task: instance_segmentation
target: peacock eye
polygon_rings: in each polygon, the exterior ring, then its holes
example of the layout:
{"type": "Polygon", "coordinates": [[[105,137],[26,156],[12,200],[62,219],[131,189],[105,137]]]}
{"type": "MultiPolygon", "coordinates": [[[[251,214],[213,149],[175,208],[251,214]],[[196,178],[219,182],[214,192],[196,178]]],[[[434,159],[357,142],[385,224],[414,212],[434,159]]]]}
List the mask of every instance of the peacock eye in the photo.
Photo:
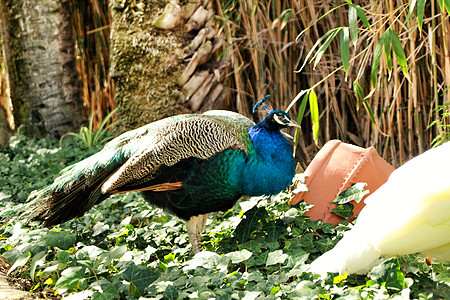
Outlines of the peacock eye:
{"type": "Polygon", "coordinates": [[[287,120],[286,116],[277,114],[274,114],[273,117],[276,122],[281,125],[286,125],[286,118],[287,120]]]}

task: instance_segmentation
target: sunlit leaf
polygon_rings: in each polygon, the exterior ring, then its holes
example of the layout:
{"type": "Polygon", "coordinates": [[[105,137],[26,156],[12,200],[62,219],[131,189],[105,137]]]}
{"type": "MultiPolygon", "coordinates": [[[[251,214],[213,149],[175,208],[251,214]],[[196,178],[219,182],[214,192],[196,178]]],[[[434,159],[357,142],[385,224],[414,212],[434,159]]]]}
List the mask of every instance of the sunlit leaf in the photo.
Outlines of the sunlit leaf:
{"type": "Polygon", "coordinates": [[[335,276],[333,279],[333,284],[336,284],[341,282],[346,279],[347,279],[348,275],[347,272],[344,272],[344,274],[335,276]]]}
{"type": "Polygon", "coordinates": [[[365,195],[366,195],[370,192],[368,190],[364,190],[364,187],[368,184],[363,182],[359,182],[354,184],[349,188],[340,193],[337,198],[332,201],[332,203],[337,204],[342,204],[347,203],[351,201],[356,201],[354,202],[359,203],[365,195]]]}
{"type": "Polygon", "coordinates": [[[353,4],[349,6],[348,17],[349,26],[350,32],[350,36],[354,46],[356,46],[358,37],[357,18],[357,10],[355,5],[353,4]]]}
{"type": "Polygon", "coordinates": [[[390,32],[390,37],[393,49],[396,56],[396,58],[400,66],[403,73],[407,76],[408,76],[408,71],[406,59],[406,55],[405,54],[400,40],[395,30],[392,29],[388,32],[390,32]]]}
{"type": "Polygon", "coordinates": [[[316,144],[318,144],[319,134],[319,111],[317,98],[316,93],[312,89],[309,94],[309,101],[311,113],[312,124],[313,134],[313,138],[316,144]]]}
{"type": "Polygon", "coordinates": [[[337,29],[332,29],[326,33],[321,37],[319,38],[311,49],[306,56],[302,65],[296,72],[301,72],[306,64],[308,63],[310,57],[313,56],[314,59],[315,55],[315,50],[322,42],[324,40],[331,34],[333,34],[336,30],[337,29]]]}
{"type": "Polygon", "coordinates": [[[226,257],[230,258],[232,263],[234,264],[242,262],[249,259],[253,254],[253,253],[245,249],[242,250],[229,253],[226,254],[226,257]]]}
{"type": "Polygon", "coordinates": [[[411,17],[415,7],[417,0],[412,0],[409,4],[409,8],[407,16],[404,23],[405,25],[411,17]]]}
{"type": "Polygon", "coordinates": [[[7,273],[8,275],[18,268],[25,266],[31,256],[31,253],[27,251],[27,252],[22,253],[17,259],[8,271],[7,273]]]}
{"type": "Polygon", "coordinates": [[[398,290],[402,290],[405,286],[404,283],[405,277],[401,270],[398,258],[393,258],[373,268],[370,274],[370,278],[377,281],[378,283],[383,285],[387,288],[398,290]]]}
{"type": "Polygon", "coordinates": [[[61,276],[57,281],[54,288],[57,290],[62,289],[74,290],[78,290],[80,286],[81,282],[85,277],[85,268],[80,266],[75,266],[77,267],[70,267],[64,270],[61,274],[61,276]]]}
{"type": "Polygon", "coordinates": [[[333,31],[331,35],[327,38],[323,45],[319,48],[314,57],[314,62],[313,69],[315,69],[317,65],[320,61],[323,55],[333,40],[341,30],[341,28],[331,30],[333,31]]]}
{"type": "Polygon", "coordinates": [[[270,252],[267,259],[266,265],[268,266],[277,264],[281,263],[282,265],[288,257],[288,255],[286,254],[284,254],[282,250],[275,250],[277,251],[270,252]]]}
{"type": "Polygon", "coordinates": [[[344,69],[346,73],[348,73],[349,63],[349,30],[348,28],[344,28],[341,30],[340,39],[341,57],[344,69]]]}
{"type": "Polygon", "coordinates": [[[33,258],[30,265],[30,277],[34,282],[35,280],[35,272],[37,267],[47,255],[47,251],[41,251],[33,257],[33,258]]]}

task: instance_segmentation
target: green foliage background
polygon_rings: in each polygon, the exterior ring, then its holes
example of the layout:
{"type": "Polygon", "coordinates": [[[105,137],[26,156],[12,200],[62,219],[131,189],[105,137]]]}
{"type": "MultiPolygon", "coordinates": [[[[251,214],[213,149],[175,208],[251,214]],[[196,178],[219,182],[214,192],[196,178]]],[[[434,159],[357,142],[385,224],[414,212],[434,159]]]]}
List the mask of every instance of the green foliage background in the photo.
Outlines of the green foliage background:
{"type": "MultiPolygon", "coordinates": [[[[351,225],[344,222],[335,227],[311,220],[303,215],[309,206],[304,203],[288,207],[289,192],[283,192],[272,199],[252,198],[241,201],[229,212],[211,214],[203,238],[204,251],[194,256],[190,255],[189,240],[182,221],[158,209],[149,207],[137,193],[115,196],[96,206],[83,216],[50,229],[41,227],[37,222],[25,226],[18,222],[8,222],[0,226],[0,254],[12,263],[10,275],[29,284],[27,288],[42,297],[76,299],[84,298],[101,299],[353,299],[391,299],[402,296],[414,299],[450,299],[448,265],[435,261],[432,268],[424,263],[424,259],[415,255],[387,260],[366,276],[330,274],[327,278],[319,278],[305,271],[312,260],[333,247],[351,225]]],[[[20,134],[11,139],[11,148],[0,151],[0,216],[10,215],[13,206],[24,202],[31,192],[50,183],[62,168],[95,152],[101,146],[97,144],[88,152],[77,139],[64,140],[60,149],[54,141],[29,139],[20,134]]]]}

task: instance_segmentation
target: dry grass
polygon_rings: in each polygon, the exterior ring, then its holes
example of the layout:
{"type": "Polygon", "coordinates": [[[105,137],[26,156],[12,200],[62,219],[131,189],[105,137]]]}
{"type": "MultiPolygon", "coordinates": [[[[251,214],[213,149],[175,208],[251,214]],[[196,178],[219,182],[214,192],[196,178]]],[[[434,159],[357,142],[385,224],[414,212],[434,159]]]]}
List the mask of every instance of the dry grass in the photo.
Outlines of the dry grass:
{"type": "MultiPolygon", "coordinates": [[[[444,90],[450,86],[449,35],[450,25],[449,14],[441,11],[436,1],[426,2],[423,29],[419,31],[415,11],[410,20],[404,24],[409,8],[403,1],[359,1],[371,26],[370,31],[359,20],[359,37],[355,48],[351,45],[349,71],[347,75],[341,66],[339,37],[334,40],[314,70],[312,64],[307,64],[301,73],[295,73],[317,40],[331,29],[341,26],[348,26],[348,5],[343,6],[333,11],[315,23],[321,16],[345,2],[313,1],[269,1],[241,0],[215,1],[222,12],[222,22],[228,19],[223,28],[228,40],[227,52],[231,60],[229,84],[235,91],[228,101],[234,108],[247,115],[251,106],[266,94],[272,94],[275,107],[286,108],[300,91],[313,87],[319,99],[320,115],[320,144],[335,138],[365,147],[374,146],[383,157],[396,166],[431,147],[432,140],[449,127],[448,106],[443,110],[435,110],[449,102],[449,92],[444,90]],[[409,79],[402,73],[396,59],[392,59],[392,71],[388,70],[385,55],[381,56],[376,88],[371,87],[371,72],[374,50],[381,35],[391,27],[398,33],[407,59],[409,79]],[[362,103],[355,98],[352,82],[358,81],[374,114],[379,130],[371,120],[362,103]],[[291,16],[286,24],[276,19],[287,9],[291,9],[291,16]],[[308,26],[312,26],[301,35],[296,43],[296,36],[308,26]]],[[[300,145],[307,161],[317,150],[312,139],[310,120],[307,114],[302,123],[302,139],[300,145]]],[[[297,114],[298,102],[291,111],[292,116],[297,114]]]]}
{"type": "Polygon", "coordinates": [[[115,108],[114,95],[114,85],[109,73],[110,61],[110,31],[111,17],[109,4],[109,0],[95,0],[85,1],[69,0],[70,5],[73,28],[75,39],[77,60],[77,64],[81,79],[84,105],[87,109],[88,115],[94,114],[93,128],[96,130],[106,115],[115,108]]]}

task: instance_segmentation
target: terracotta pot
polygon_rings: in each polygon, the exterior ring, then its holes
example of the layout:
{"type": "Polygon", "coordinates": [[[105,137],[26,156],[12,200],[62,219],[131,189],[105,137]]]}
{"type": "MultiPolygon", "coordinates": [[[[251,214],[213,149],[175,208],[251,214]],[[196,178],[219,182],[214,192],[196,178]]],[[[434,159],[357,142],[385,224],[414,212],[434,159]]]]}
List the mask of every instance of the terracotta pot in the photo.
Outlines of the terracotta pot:
{"type": "MultiPolygon", "coordinates": [[[[344,219],[331,212],[337,205],[331,203],[341,192],[347,189],[353,184],[359,182],[367,182],[365,189],[371,192],[364,197],[366,197],[387,181],[394,168],[378,155],[377,151],[372,147],[366,149],[353,145],[344,143],[338,140],[332,140],[325,144],[324,146],[318,153],[305,171],[306,178],[305,182],[310,192],[301,192],[292,196],[290,203],[295,205],[302,200],[310,204],[314,205],[306,214],[313,220],[323,219],[324,223],[329,223],[336,225],[344,219]]],[[[359,213],[364,206],[364,198],[359,203],[351,202],[354,206],[353,212],[355,216],[359,213]]],[[[353,217],[347,220],[352,221],[355,217],[353,217]]]]}

